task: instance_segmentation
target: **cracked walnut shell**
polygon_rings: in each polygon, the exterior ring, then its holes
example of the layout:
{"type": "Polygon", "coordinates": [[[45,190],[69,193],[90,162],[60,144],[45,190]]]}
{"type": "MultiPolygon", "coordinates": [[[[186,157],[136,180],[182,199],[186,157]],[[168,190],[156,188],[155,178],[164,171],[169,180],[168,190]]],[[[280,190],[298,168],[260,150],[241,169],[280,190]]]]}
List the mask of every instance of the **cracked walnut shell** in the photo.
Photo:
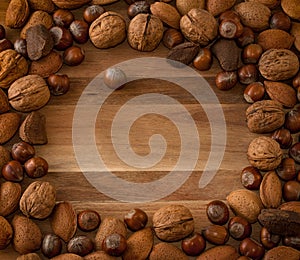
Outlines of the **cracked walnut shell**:
{"type": "Polygon", "coordinates": [[[267,171],[276,169],[280,163],[282,159],[283,155],[282,151],[278,142],[269,137],[264,136],[260,136],[251,141],[248,148],[247,155],[250,164],[260,170],[265,170],[267,171]]]}

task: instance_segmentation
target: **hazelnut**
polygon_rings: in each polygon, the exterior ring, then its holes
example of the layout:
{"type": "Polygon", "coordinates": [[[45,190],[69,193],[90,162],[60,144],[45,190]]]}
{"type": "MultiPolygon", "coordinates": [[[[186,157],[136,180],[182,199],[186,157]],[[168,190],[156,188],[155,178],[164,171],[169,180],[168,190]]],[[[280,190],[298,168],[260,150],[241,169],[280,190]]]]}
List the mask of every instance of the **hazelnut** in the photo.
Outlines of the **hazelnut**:
{"type": "Polygon", "coordinates": [[[4,26],[0,24],[0,40],[4,39],[6,36],[6,31],[4,26]]]}
{"type": "Polygon", "coordinates": [[[193,62],[193,66],[197,69],[201,71],[208,70],[211,68],[212,62],[212,54],[210,50],[211,49],[205,48],[201,48],[198,54],[194,59],[193,62]]]}
{"type": "Polygon", "coordinates": [[[1,52],[8,49],[12,49],[13,47],[13,45],[11,41],[5,38],[3,39],[1,39],[0,42],[0,52],[1,52]]]}
{"type": "Polygon", "coordinates": [[[250,223],[244,218],[239,216],[234,216],[229,220],[228,227],[229,234],[235,239],[238,240],[242,240],[250,236],[252,232],[252,227],[250,223]]]}
{"type": "Polygon", "coordinates": [[[253,43],[252,43],[248,45],[243,49],[242,56],[242,58],[244,63],[253,63],[253,64],[257,63],[260,57],[263,52],[261,45],[253,43]]]}
{"type": "Polygon", "coordinates": [[[83,49],[77,46],[72,46],[68,48],[64,51],[63,57],[64,63],[70,66],[76,66],[82,63],[85,57],[85,53],[84,53],[83,49]]]}
{"type": "Polygon", "coordinates": [[[218,245],[225,245],[229,238],[229,234],[227,228],[223,226],[219,225],[211,225],[202,229],[202,234],[207,241],[213,244],[218,245]]]}
{"type": "Polygon", "coordinates": [[[292,247],[296,249],[300,250],[300,235],[298,236],[285,236],[282,241],[283,245],[292,247]]]}
{"type": "Polygon", "coordinates": [[[124,252],[126,250],[127,246],[126,238],[124,236],[117,233],[114,233],[105,237],[102,243],[102,249],[108,254],[112,256],[121,256],[124,252]]]}
{"type": "Polygon", "coordinates": [[[234,71],[222,71],[217,73],[215,80],[216,87],[221,90],[228,90],[232,88],[236,85],[238,80],[237,79],[237,73],[234,71]]]}
{"type": "Polygon", "coordinates": [[[24,167],[27,174],[30,178],[39,178],[46,175],[48,172],[48,164],[46,160],[44,158],[40,157],[34,157],[32,158],[31,158],[25,162],[24,167]]]}
{"type": "Polygon", "coordinates": [[[15,160],[12,160],[7,163],[3,165],[2,170],[2,175],[5,180],[15,182],[20,182],[22,181],[24,177],[23,168],[20,162],[15,160]]]}
{"type": "Polygon", "coordinates": [[[137,1],[131,4],[130,4],[127,10],[128,17],[131,19],[137,15],[137,14],[144,13],[150,13],[150,5],[148,1],[137,1]]]}
{"type": "Polygon", "coordinates": [[[275,29],[280,29],[285,31],[289,31],[291,26],[291,21],[289,16],[283,12],[281,11],[280,11],[273,14],[270,20],[270,28],[275,29]]]}
{"type": "Polygon", "coordinates": [[[92,231],[96,229],[100,224],[101,220],[100,216],[96,211],[92,210],[84,210],[80,212],[79,212],[77,216],[77,220],[78,226],[81,230],[86,231],[92,231]]]}
{"type": "Polygon", "coordinates": [[[224,11],[224,12],[220,14],[219,19],[219,23],[220,23],[225,20],[229,21],[229,20],[237,22],[237,23],[240,22],[240,17],[238,13],[232,10],[228,10],[224,11]]]}
{"type": "Polygon", "coordinates": [[[184,38],[181,32],[173,28],[168,28],[164,33],[163,39],[163,43],[167,48],[171,49],[180,44],[184,42],[184,38]]]}
{"type": "Polygon", "coordinates": [[[73,21],[74,21],[74,17],[73,13],[69,10],[63,9],[57,9],[53,14],[53,21],[56,26],[59,26],[68,28],[73,21]]]}
{"type": "Polygon", "coordinates": [[[243,32],[236,40],[239,47],[244,47],[255,42],[255,35],[253,31],[250,27],[244,27],[243,32]]]}
{"type": "Polygon", "coordinates": [[[183,252],[189,256],[196,256],[203,252],[205,250],[206,246],[206,241],[201,234],[200,234],[196,232],[193,235],[186,238],[182,240],[181,245],[183,252]]]}
{"type": "Polygon", "coordinates": [[[253,166],[246,166],[242,171],[240,176],[241,182],[241,183],[246,189],[253,190],[258,190],[260,186],[260,184],[262,180],[262,176],[258,169],[253,166]]]}
{"type": "Polygon", "coordinates": [[[102,14],[106,11],[105,10],[102,6],[98,5],[91,5],[87,7],[86,7],[83,12],[83,19],[84,19],[86,23],[90,24],[95,20],[102,14]]]}
{"type": "Polygon", "coordinates": [[[16,143],[12,146],[11,154],[13,159],[18,161],[22,164],[26,161],[31,158],[35,155],[35,148],[31,145],[25,142],[21,141],[22,142],[16,143]]]}
{"type": "Polygon", "coordinates": [[[27,44],[26,40],[22,38],[19,38],[15,40],[14,44],[14,48],[18,53],[22,55],[26,58],[28,57],[27,48],[27,44]]]}
{"type": "Polygon", "coordinates": [[[265,89],[264,85],[260,82],[253,82],[249,84],[244,90],[243,96],[245,100],[249,103],[253,103],[259,101],[263,99],[265,94],[265,89]]]}
{"type": "Polygon", "coordinates": [[[288,148],[292,145],[293,141],[293,138],[289,130],[285,128],[282,128],[277,130],[272,134],[272,138],[279,143],[281,148],[283,149],[287,149],[288,148]]]}
{"type": "Polygon", "coordinates": [[[276,169],[276,172],[277,174],[281,179],[286,181],[291,180],[295,178],[297,174],[295,160],[292,158],[288,157],[283,159],[282,160],[280,164],[276,169]]]}
{"type": "Polygon", "coordinates": [[[239,248],[240,254],[251,258],[254,259],[261,259],[263,256],[265,252],[265,250],[263,246],[255,240],[251,238],[245,238],[240,244],[239,248]]]}
{"type": "Polygon", "coordinates": [[[71,253],[81,256],[84,256],[92,252],[94,248],[94,245],[90,238],[86,237],[88,236],[81,235],[80,236],[76,236],[74,237],[68,242],[67,246],[67,250],[70,254],[71,253]]]}
{"type": "Polygon", "coordinates": [[[289,152],[290,157],[291,157],[298,163],[300,163],[300,142],[298,142],[294,144],[290,147],[289,152]]]}
{"type": "Polygon", "coordinates": [[[69,29],[73,37],[76,42],[82,44],[87,42],[89,38],[89,24],[82,20],[75,20],[70,24],[70,28],[69,29]]]}
{"type": "Polygon", "coordinates": [[[62,75],[51,74],[47,79],[48,86],[51,93],[56,96],[58,95],[62,95],[66,93],[67,93],[70,88],[70,81],[68,76],[64,74],[62,75]]]}
{"type": "Polygon", "coordinates": [[[298,90],[300,86],[300,71],[293,79],[293,80],[292,84],[294,88],[298,90]]]}
{"type": "Polygon", "coordinates": [[[52,258],[60,254],[62,249],[62,244],[61,240],[57,235],[53,234],[46,234],[43,239],[41,247],[41,250],[43,254],[44,255],[48,258],[52,258]]]}
{"type": "Polygon", "coordinates": [[[255,65],[253,64],[247,64],[238,69],[238,74],[239,82],[243,84],[249,84],[254,82],[257,81],[258,77],[258,71],[255,65]]]}
{"type": "Polygon", "coordinates": [[[64,50],[73,45],[73,38],[71,33],[70,32],[70,31],[63,27],[57,26],[55,26],[50,29],[50,31],[51,35],[54,41],[54,47],[58,50],[64,50]]]}
{"type": "Polygon", "coordinates": [[[277,246],[279,243],[281,239],[280,235],[271,234],[267,229],[268,228],[262,227],[261,229],[260,236],[260,240],[263,246],[267,249],[271,249],[277,246]]]}
{"type": "Polygon", "coordinates": [[[284,183],[283,188],[283,197],[285,201],[298,201],[300,198],[300,182],[299,182],[295,180],[291,180],[284,183]]]}
{"type": "Polygon", "coordinates": [[[229,39],[237,38],[238,37],[242,35],[243,31],[243,25],[239,22],[237,22],[233,20],[224,20],[220,23],[219,28],[219,34],[223,37],[229,39]]]}
{"type": "Polygon", "coordinates": [[[120,68],[114,67],[112,68],[108,68],[104,73],[103,80],[106,85],[110,88],[115,89],[119,89],[127,82],[127,78],[125,74],[120,68]]]}
{"type": "Polygon", "coordinates": [[[287,113],[286,112],[285,121],[285,128],[287,128],[292,133],[296,133],[300,131],[300,107],[298,107],[291,110],[287,113]]]}
{"type": "Polygon", "coordinates": [[[219,200],[214,200],[209,203],[208,204],[206,208],[206,213],[208,218],[212,223],[220,225],[224,225],[228,221],[229,217],[229,210],[227,206],[223,201],[219,200]]]}
{"type": "Polygon", "coordinates": [[[141,229],[145,227],[148,221],[148,217],[146,213],[142,210],[138,208],[135,208],[128,212],[124,217],[124,221],[129,229],[133,231],[136,231],[141,229]]]}

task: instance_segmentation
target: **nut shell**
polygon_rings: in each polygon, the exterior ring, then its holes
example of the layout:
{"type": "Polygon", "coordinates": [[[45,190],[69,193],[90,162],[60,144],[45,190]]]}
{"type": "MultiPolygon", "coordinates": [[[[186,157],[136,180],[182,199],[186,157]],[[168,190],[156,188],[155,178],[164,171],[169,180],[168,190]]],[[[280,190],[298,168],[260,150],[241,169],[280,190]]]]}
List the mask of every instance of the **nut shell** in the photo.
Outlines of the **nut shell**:
{"type": "Polygon", "coordinates": [[[283,259],[296,260],[300,258],[300,252],[297,250],[290,247],[284,246],[278,246],[274,248],[267,251],[264,257],[265,260],[283,259]]]}
{"type": "Polygon", "coordinates": [[[217,16],[221,14],[223,12],[233,7],[236,2],[236,0],[225,0],[227,1],[221,0],[207,0],[206,3],[206,8],[213,16],[217,16]]]}
{"type": "Polygon", "coordinates": [[[176,0],[176,7],[180,14],[183,15],[187,14],[191,9],[195,8],[199,8],[204,9],[205,7],[205,0],[176,0]]]}
{"type": "Polygon", "coordinates": [[[162,242],[161,242],[155,245],[154,246],[149,256],[149,260],[159,260],[164,259],[183,260],[188,260],[188,258],[180,249],[173,245],[168,243],[162,242]]]}
{"type": "Polygon", "coordinates": [[[281,182],[278,176],[275,172],[276,171],[271,171],[266,173],[263,177],[260,187],[260,197],[263,204],[266,208],[277,208],[281,204],[282,196],[282,191],[281,182]]]}
{"type": "Polygon", "coordinates": [[[289,49],[292,47],[295,38],[290,34],[287,32],[283,30],[277,29],[269,29],[260,33],[257,38],[257,43],[262,47],[264,51],[270,49],[274,48],[277,49],[289,49]]]}
{"type": "Polygon", "coordinates": [[[213,260],[211,259],[218,260],[216,259],[236,260],[239,256],[239,255],[237,251],[234,246],[228,245],[223,245],[221,246],[216,246],[209,249],[204,252],[199,256],[195,259],[200,260],[213,260]]]}
{"type": "Polygon", "coordinates": [[[3,183],[2,183],[0,187],[0,215],[3,216],[7,216],[14,212],[18,207],[19,201],[21,197],[21,186],[19,183],[15,183],[7,181],[3,183]]]}
{"type": "Polygon", "coordinates": [[[13,231],[12,227],[8,221],[2,216],[0,216],[0,250],[2,250],[6,248],[10,243],[13,237],[13,231]]]}
{"type": "Polygon", "coordinates": [[[14,112],[7,112],[9,113],[1,114],[0,117],[0,144],[6,143],[8,141],[13,137],[17,130],[19,126],[20,122],[20,115],[14,112]]]}
{"type": "Polygon", "coordinates": [[[297,20],[300,20],[300,6],[298,1],[296,0],[281,0],[281,6],[284,12],[290,17],[297,20]]]}
{"type": "Polygon", "coordinates": [[[27,1],[28,0],[13,0],[9,2],[9,4],[7,10],[6,9],[5,22],[6,26],[10,27],[11,28],[19,28],[23,26],[26,22],[30,13],[29,5],[27,1]]]}

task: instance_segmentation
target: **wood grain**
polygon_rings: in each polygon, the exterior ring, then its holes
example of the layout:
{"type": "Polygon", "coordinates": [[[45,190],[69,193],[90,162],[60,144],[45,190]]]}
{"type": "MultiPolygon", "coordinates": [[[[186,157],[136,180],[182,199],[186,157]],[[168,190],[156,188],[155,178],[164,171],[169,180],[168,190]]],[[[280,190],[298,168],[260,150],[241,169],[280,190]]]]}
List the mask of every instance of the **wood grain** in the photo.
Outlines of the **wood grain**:
{"type": "MultiPolygon", "coordinates": [[[[135,122],[130,132],[130,142],[133,150],[140,155],[147,155],[150,151],[148,143],[151,136],[157,133],[163,135],[167,143],[167,151],[161,162],[149,169],[138,169],[127,165],[119,159],[112,144],[110,128],[115,115],[122,105],[134,97],[147,93],[157,93],[166,95],[175,99],[185,107],[193,118],[199,132],[200,148],[199,158],[193,172],[183,185],[176,191],[158,201],[143,203],[126,203],[115,200],[98,191],[86,180],[77,163],[74,152],[72,141],[72,129],[73,117],[76,105],[83,91],[92,79],[109,67],[127,60],[140,57],[166,57],[168,50],[161,44],[154,52],[144,53],[132,50],[126,41],[116,47],[104,50],[97,49],[89,42],[83,45],[86,54],[85,61],[78,67],[63,66],[59,73],[68,74],[71,80],[71,90],[65,95],[51,98],[47,106],[40,110],[46,115],[49,141],[47,145],[36,147],[37,154],[47,159],[50,165],[49,174],[42,179],[51,182],[57,189],[57,200],[62,201],[66,200],[72,202],[77,211],[88,208],[92,208],[98,211],[103,219],[106,215],[122,218],[127,211],[134,207],[139,207],[146,211],[149,215],[151,226],[151,217],[156,210],[164,205],[175,204],[183,204],[190,208],[195,218],[196,227],[195,231],[200,232],[203,227],[209,224],[205,212],[205,207],[208,202],[215,199],[225,200],[228,193],[235,189],[241,188],[239,177],[241,171],[248,163],[246,156],[246,151],[248,144],[255,135],[250,133],[246,126],[244,112],[247,106],[242,96],[243,86],[237,85],[234,89],[225,92],[217,89],[214,85],[214,76],[219,69],[216,59],[210,71],[201,72],[202,76],[207,80],[215,93],[222,107],[226,122],[227,140],[225,154],[217,174],[205,188],[199,190],[198,183],[203,171],[211,149],[211,131],[207,116],[195,98],[179,86],[166,82],[154,79],[139,80],[128,83],[123,89],[114,92],[106,102],[97,118],[95,137],[98,150],[110,171],[120,178],[134,182],[147,182],[157,180],[172,170],[180,153],[180,134],[172,122],[164,117],[157,115],[144,116],[135,122]]],[[[124,1],[106,6],[106,10],[113,10],[121,13],[126,17],[126,5],[124,1]]],[[[7,249],[0,251],[0,259],[15,259],[18,254],[9,245],[7,249]]],[[[4,23],[5,12],[9,0],[0,1],[0,23],[4,23]]],[[[44,233],[52,231],[47,220],[45,221],[36,221],[44,233]]],[[[11,30],[7,29],[7,37],[13,41],[18,37],[19,30],[11,30]]],[[[258,239],[259,225],[254,224],[253,238],[258,239]]],[[[74,11],[76,18],[81,19],[83,8],[74,11]]],[[[26,178],[22,184],[23,190],[33,180],[26,178]]],[[[9,147],[18,140],[18,136],[5,145],[9,147]]],[[[238,242],[230,239],[229,243],[238,247],[238,242]]],[[[136,199],[142,199],[144,194],[138,194],[136,199]]],[[[87,235],[94,237],[94,232],[87,235]]],[[[94,172],[98,169],[89,169],[94,172]]],[[[120,192],[116,188],[115,193],[120,192]]]]}

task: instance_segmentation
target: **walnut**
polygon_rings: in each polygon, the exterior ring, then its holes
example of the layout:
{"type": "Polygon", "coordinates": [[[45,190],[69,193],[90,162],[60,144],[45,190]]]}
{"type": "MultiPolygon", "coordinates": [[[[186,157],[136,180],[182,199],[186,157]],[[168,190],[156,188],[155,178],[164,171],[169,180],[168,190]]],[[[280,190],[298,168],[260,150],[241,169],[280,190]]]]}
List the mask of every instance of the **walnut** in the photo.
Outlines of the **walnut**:
{"type": "Polygon", "coordinates": [[[278,142],[269,137],[264,136],[260,136],[251,141],[251,142],[248,148],[247,155],[250,164],[260,170],[265,170],[267,171],[276,169],[280,163],[282,159],[283,155],[282,151],[278,142]]]}

